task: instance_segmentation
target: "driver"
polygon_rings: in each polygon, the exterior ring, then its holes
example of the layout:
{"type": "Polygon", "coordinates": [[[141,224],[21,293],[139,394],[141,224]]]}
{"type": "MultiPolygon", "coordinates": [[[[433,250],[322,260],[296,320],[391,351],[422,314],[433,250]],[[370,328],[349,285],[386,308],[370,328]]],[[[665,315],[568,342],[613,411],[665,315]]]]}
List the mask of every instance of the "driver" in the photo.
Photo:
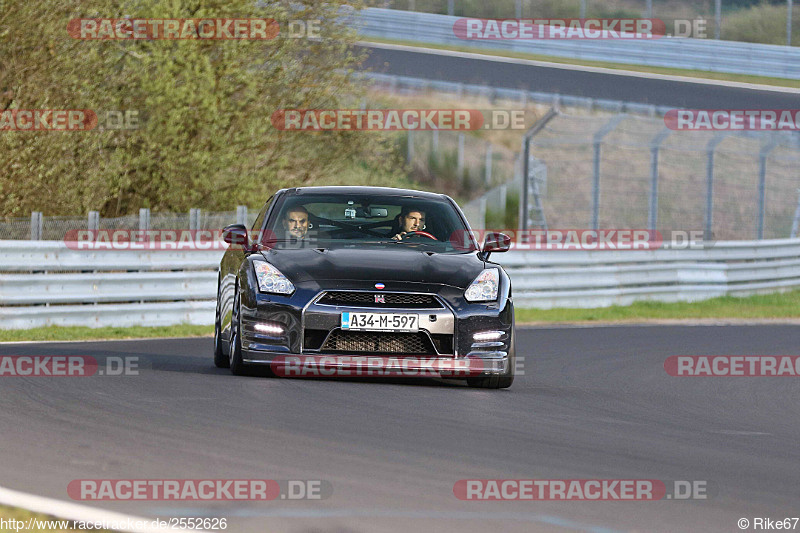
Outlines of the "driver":
{"type": "Polygon", "coordinates": [[[425,221],[425,212],[416,208],[407,206],[402,208],[398,221],[399,223],[399,231],[391,238],[395,240],[402,240],[404,234],[411,232],[424,230],[426,228],[425,221]]]}
{"type": "Polygon", "coordinates": [[[296,239],[301,240],[306,237],[309,227],[309,218],[308,211],[303,206],[297,206],[289,209],[285,214],[282,222],[283,228],[287,231],[287,236],[296,239]]]}

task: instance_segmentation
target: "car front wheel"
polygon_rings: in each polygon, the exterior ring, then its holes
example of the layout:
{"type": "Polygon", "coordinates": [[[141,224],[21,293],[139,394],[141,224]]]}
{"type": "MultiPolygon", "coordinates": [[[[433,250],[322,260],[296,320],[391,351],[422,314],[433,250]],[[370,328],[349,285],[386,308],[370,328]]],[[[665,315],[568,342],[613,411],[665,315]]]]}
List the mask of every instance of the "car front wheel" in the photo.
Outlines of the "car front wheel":
{"type": "Polygon", "coordinates": [[[232,374],[239,376],[246,374],[246,366],[243,361],[242,355],[241,334],[241,306],[239,292],[237,287],[234,298],[231,323],[231,334],[229,364],[232,374]]]}

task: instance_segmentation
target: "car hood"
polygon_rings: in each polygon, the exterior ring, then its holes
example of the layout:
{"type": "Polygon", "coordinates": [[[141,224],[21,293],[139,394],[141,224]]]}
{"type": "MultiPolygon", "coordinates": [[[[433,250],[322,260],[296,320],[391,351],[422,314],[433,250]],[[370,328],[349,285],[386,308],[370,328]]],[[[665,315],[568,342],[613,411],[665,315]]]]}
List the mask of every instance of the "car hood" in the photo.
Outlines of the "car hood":
{"type": "Polygon", "coordinates": [[[393,282],[414,282],[446,285],[466,289],[484,267],[484,262],[480,260],[475,252],[455,254],[441,254],[421,251],[415,248],[398,248],[403,245],[391,245],[386,247],[364,248],[336,248],[270,249],[261,251],[262,256],[277,268],[292,281],[298,283],[315,280],[356,280],[388,283],[393,282]]]}

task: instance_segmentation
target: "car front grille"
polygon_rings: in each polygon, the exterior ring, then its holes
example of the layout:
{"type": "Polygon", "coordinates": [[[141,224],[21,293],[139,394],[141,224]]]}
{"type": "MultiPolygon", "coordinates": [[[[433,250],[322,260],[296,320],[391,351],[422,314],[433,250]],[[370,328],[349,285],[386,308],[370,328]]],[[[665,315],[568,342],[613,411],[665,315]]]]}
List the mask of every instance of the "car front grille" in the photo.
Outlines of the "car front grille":
{"type": "Polygon", "coordinates": [[[322,347],[321,352],[341,353],[345,352],[366,353],[389,353],[423,355],[436,355],[435,350],[428,336],[424,332],[408,333],[376,332],[364,332],[344,331],[337,329],[330,334],[322,347]]]}
{"type": "Polygon", "coordinates": [[[428,294],[389,293],[346,291],[328,291],[316,302],[321,305],[350,306],[391,309],[395,308],[418,309],[442,309],[442,305],[434,295],[428,294]],[[375,299],[383,298],[382,302],[375,299]]]}

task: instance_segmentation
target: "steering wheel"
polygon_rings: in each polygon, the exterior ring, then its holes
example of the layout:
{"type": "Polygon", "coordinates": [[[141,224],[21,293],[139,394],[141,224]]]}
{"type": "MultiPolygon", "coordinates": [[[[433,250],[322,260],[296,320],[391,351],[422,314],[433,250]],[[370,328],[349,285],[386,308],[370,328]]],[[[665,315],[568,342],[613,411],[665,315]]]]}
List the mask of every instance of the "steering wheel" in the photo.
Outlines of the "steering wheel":
{"type": "Polygon", "coordinates": [[[424,231],[411,231],[401,235],[401,237],[403,240],[409,237],[420,236],[428,238],[434,240],[439,241],[436,237],[429,233],[424,231]]]}

